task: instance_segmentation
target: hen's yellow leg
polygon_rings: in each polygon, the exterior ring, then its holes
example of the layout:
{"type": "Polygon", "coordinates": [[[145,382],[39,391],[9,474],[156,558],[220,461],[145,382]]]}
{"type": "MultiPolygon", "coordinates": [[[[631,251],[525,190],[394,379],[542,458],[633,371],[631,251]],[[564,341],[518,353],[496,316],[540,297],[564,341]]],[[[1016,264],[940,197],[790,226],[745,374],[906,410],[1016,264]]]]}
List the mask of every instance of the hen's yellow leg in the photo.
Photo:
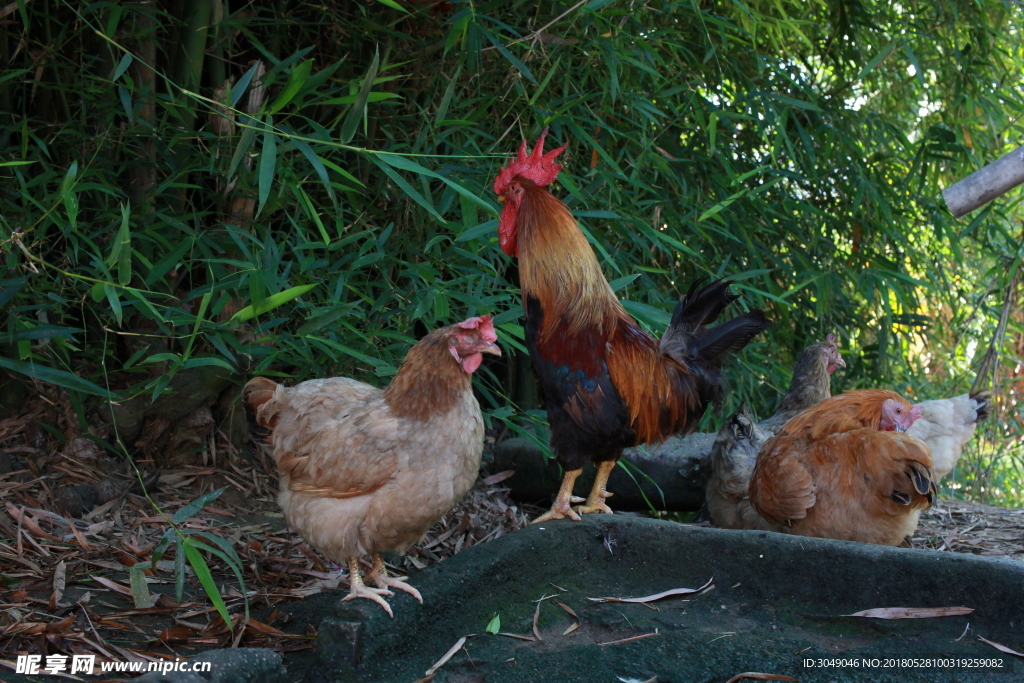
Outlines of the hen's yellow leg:
{"type": "Polygon", "coordinates": [[[610,461],[602,461],[597,464],[597,471],[594,483],[590,493],[584,504],[576,508],[575,511],[580,514],[603,512],[609,514],[614,513],[611,509],[603,500],[614,495],[606,490],[607,482],[611,472],[615,468],[616,463],[615,459],[610,461]]]}
{"type": "Polygon", "coordinates": [[[580,518],[571,508],[571,503],[583,502],[582,498],[573,497],[572,492],[575,481],[583,469],[578,469],[565,472],[561,487],[550,510],[533,521],[534,524],[555,519],[562,519],[568,517],[579,522],[580,518]]]}
{"type": "Polygon", "coordinates": [[[359,561],[357,557],[349,558],[348,562],[350,586],[350,592],[342,601],[349,601],[358,598],[364,598],[372,600],[378,604],[393,618],[393,613],[389,605],[380,595],[394,595],[388,590],[383,590],[367,587],[364,583],[360,574],[359,561]]]}
{"type": "Polygon", "coordinates": [[[421,595],[417,589],[406,583],[408,577],[390,577],[383,559],[380,554],[375,554],[372,559],[373,561],[371,571],[367,578],[373,581],[379,589],[387,590],[389,587],[399,589],[410,594],[422,604],[423,600],[421,595]]]}

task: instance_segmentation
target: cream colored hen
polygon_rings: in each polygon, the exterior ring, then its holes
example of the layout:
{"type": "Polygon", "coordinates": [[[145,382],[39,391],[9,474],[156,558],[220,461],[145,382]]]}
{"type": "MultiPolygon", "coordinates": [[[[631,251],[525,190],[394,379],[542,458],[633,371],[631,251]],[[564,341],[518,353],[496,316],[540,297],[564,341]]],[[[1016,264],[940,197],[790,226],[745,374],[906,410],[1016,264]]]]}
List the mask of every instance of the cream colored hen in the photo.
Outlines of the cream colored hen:
{"type": "Polygon", "coordinates": [[[363,597],[377,602],[392,616],[391,608],[381,595],[392,595],[391,588],[407,591],[422,603],[422,596],[402,578],[389,576],[380,553],[405,550],[414,543],[468,491],[476,479],[483,446],[484,429],[481,412],[471,388],[471,375],[480,365],[483,353],[501,354],[489,315],[434,330],[413,347],[385,391],[349,378],[313,379],[288,388],[260,376],[248,382],[242,393],[255,440],[274,458],[280,477],[279,503],[290,526],[328,559],[348,566],[351,589],[345,600],[363,597]],[[366,587],[360,575],[359,558],[370,555],[373,565],[367,577],[377,588],[366,587]]]}

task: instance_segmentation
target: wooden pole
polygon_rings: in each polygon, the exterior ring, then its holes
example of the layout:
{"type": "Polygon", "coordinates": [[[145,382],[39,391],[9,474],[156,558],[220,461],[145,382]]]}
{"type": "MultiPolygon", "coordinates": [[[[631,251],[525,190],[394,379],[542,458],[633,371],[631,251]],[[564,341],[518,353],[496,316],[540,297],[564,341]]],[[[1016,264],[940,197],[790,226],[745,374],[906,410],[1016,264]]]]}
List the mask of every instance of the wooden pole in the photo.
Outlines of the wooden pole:
{"type": "Polygon", "coordinates": [[[997,198],[1024,182],[1024,145],[948,187],[942,193],[950,212],[957,218],[961,217],[997,198]]]}

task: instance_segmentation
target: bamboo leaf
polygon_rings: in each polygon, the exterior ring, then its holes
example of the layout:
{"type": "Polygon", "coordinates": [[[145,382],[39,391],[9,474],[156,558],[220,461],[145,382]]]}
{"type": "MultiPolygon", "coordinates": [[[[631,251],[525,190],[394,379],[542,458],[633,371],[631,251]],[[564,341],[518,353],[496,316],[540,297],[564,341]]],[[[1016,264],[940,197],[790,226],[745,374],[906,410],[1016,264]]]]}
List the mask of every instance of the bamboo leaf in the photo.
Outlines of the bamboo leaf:
{"type": "Polygon", "coordinates": [[[898,43],[898,39],[894,38],[874,57],[868,62],[857,76],[855,80],[860,81],[872,71],[885,59],[890,55],[898,43]]]}
{"type": "Polygon", "coordinates": [[[274,309],[300,296],[318,286],[317,284],[311,284],[293,287],[265,298],[256,308],[250,305],[237,312],[232,318],[233,321],[243,322],[274,309]]]}
{"type": "Polygon", "coordinates": [[[424,167],[416,162],[400,155],[390,154],[379,154],[375,158],[393,167],[418,173],[440,180],[450,187],[463,197],[475,204],[490,215],[497,217],[499,212],[495,207],[458,183],[424,167]]]}
{"type": "Polygon", "coordinates": [[[186,537],[182,544],[189,562],[206,593],[224,622],[229,625],[232,623],[224,601],[214,581],[208,565],[191,538],[186,537]]]}
{"type": "Polygon", "coordinates": [[[340,131],[340,141],[344,144],[348,144],[353,138],[359,123],[362,119],[365,111],[368,96],[379,68],[379,47],[375,52],[372,62],[364,77],[362,85],[358,93],[357,98],[345,119],[340,131]]]}
{"type": "Polygon", "coordinates": [[[16,360],[0,356],[0,367],[31,377],[40,381],[56,385],[69,390],[102,397],[108,400],[114,400],[114,396],[105,389],[91,382],[69,372],[33,363],[16,360]]]}
{"type": "Polygon", "coordinates": [[[181,524],[195,515],[204,507],[218,498],[227,488],[223,487],[203,495],[187,504],[178,510],[172,517],[172,521],[176,524],[181,524]]]}
{"type": "Polygon", "coordinates": [[[264,142],[259,165],[259,188],[257,216],[261,213],[272,188],[276,164],[276,137],[273,131],[273,117],[268,113],[266,120],[266,128],[264,132],[264,142]]]}
{"type": "Polygon", "coordinates": [[[409,13],[408,10],[403,7],[394,0],[375,0],[384,5],[400,11],[407,14],[409,13]]]}
{"type": "Polygon", "coordinates": [[[248,87],[261,62],[257,60],[246,72],[231,89],[230,107],[235,108],[248,87]]]}
{"type": "Polygon", "coordinates": [[[403,178],[388,165],[383,162],[376,156],[370,156],[371,160],[387,175],[396,183],[402,191],[414,201],[425,209],[438,220],[443,222],[444,218],[439,214],[432,204],[428,201],[403,178]]]}
{"type": "Polygon", "coordinates": [[[133,56],[131,52],[126,52],[121,59],[110,78],[111,81],[116,81],[124,74],[133,62],[133,56]]]}
{"type": "Polygon", "coordinates": [[[131,233],[129,225],[130,203],[121,205],[121,223],[116,241],[117,260],[118,266],[118,283],[122,285],[126,285],[130,284],[132,275],[131,254],[131,233]]]}
{"type": "Polygon", "coordinates": [[[294,97],[302,88],[308,78],[313,65],[313,60],[306,60],[293,67],[283,90],[268,110],[268,114],[272,115],[291,102],[294,97]]]}
{"type": "Polygon", "coordinates": [[[135,609],[148,609],[153,606],[151,597],[143,570],[137,566],[132,566],[129,571],[131,588],[135,609]]]}

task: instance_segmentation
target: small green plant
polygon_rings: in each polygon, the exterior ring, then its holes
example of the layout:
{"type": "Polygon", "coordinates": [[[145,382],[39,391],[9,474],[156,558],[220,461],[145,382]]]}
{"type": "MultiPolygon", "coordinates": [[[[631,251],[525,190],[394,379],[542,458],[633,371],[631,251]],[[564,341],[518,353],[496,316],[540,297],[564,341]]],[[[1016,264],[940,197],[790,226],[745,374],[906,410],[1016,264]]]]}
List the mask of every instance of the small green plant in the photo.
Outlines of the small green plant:
{"type": "Polygon", "coordinates": [[[501,625],[500,615],[496,613],[495,615],[486,626],[486,632],[490,634],[495,635],[499,633],[501,625]]]}
{"type": "Polygon", "coordinates": [[[238,581],[245,607],[245,620],[249,620],[249,603],[242,570],[242,562],[231,544],[223,538],[213,533],[183,528],[183,524],[224,492],[225,488],[220,488],[191,501],[169,517],[169,527],[154,549],[150,561],[136,564],[131,569],[131,586],[137,607],[149,607],[149,594],[145,584],[143,569],[153,569],[172,545],[175,550],[175,599],[181,602],[186,574],[186,562],[191,566],[207,595],[226,625],[231,626],[231,619],[224,600],[214,580],[208,564],[202,553],[207,552],[221,559],[232,569],[238,581]]]}

